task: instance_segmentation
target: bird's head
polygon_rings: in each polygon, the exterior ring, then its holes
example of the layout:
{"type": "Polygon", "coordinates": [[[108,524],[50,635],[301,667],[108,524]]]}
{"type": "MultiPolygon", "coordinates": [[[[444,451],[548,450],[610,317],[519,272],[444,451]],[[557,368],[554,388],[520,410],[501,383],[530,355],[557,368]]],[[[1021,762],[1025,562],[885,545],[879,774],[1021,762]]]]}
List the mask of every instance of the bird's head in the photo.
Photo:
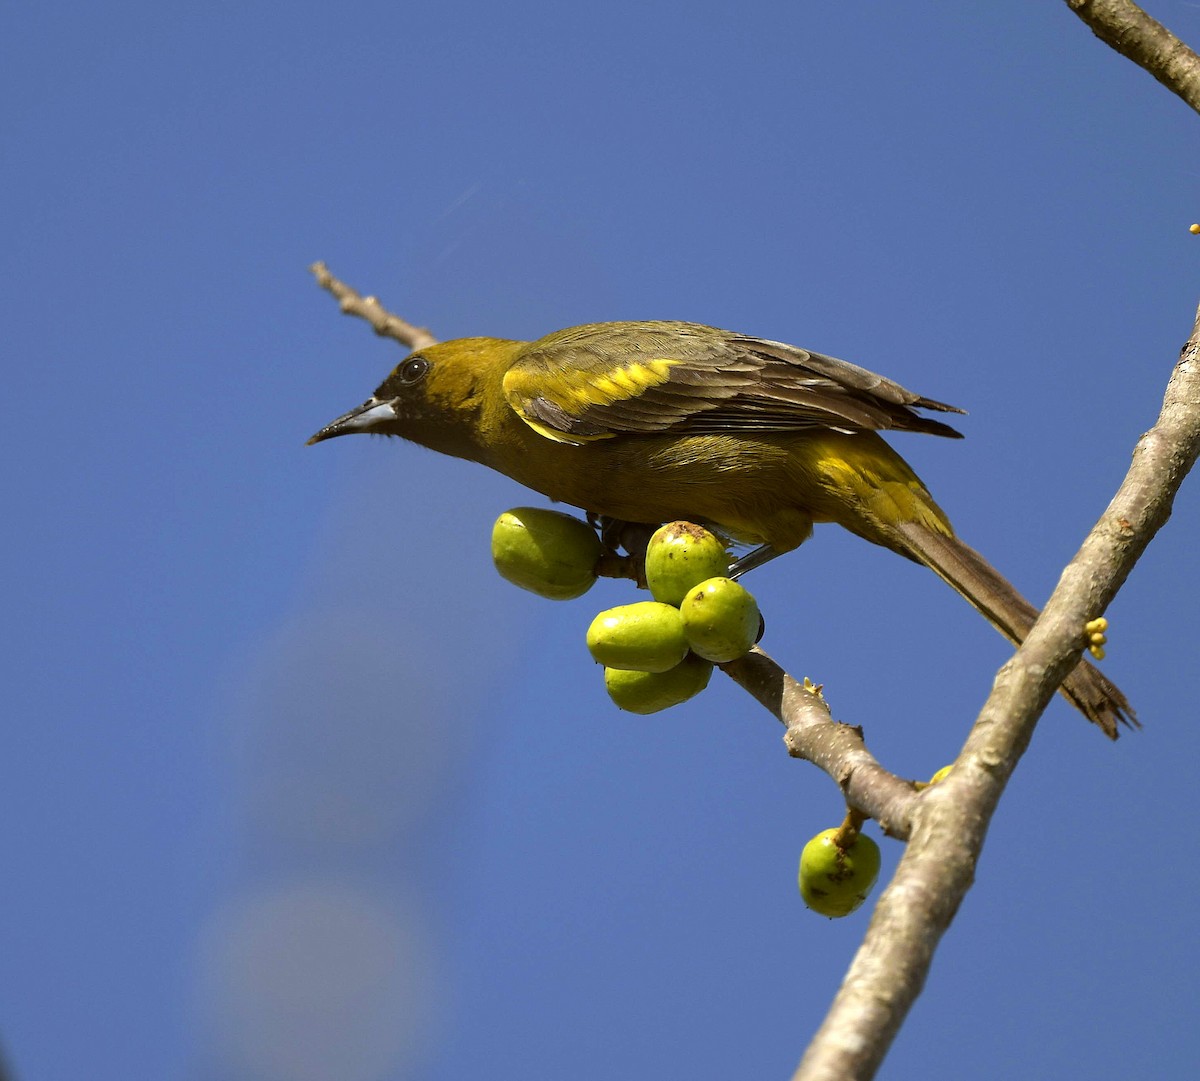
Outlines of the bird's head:
{"type": "Polygon", "coordinates": [[[399,363],[368,400],[324,426],[307,441],[309,445],[347,434],[374,434],[400,436],[457,456],[470,457],[463,442],[474,442],[486,407],[501,392],[502,375],[523,343],[493,338],[466,338],[437,344],[415,351],[399,363]]]}

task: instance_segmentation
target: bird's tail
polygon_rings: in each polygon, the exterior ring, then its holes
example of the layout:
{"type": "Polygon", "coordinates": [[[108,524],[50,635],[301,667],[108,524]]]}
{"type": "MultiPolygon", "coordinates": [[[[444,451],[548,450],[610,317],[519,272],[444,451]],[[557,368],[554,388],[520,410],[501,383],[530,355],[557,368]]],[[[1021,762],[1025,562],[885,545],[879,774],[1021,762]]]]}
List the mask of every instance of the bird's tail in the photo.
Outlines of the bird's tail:
{"type": "MultiPolygon", "coordinates": [[[[984,557],[952,535],[939,533],[920,522],[904,522],[891,526],[900,535],[902,548],[931,569],[965,598],[1003,634],[1015,644],[1020,645],[1040,614],[984,557]]],[[[1123,693],[1095,667],[1084,659],[1063,681],[1060,691],[1075,707],[1112,739],[1117,739],[1119,723],[1131,727],[1140,727],[1134,711],[1123,693]]]]}

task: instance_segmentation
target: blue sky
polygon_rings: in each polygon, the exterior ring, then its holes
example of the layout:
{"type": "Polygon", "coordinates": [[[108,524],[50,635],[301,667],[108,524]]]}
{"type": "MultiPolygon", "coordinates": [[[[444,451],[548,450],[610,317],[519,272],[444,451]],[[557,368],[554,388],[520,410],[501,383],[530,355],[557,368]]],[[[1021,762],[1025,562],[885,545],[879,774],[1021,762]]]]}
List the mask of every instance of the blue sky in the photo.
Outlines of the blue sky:
{"type": "MultiPolygon", "coordinates": [[[[1196,116],[1050,0],[993,5],[668,4],[607,5],[33,5],[6,13],[0,47],[6,420],[0,851],[4,867],[0,1040],[18,1078],[245,1080],[788,1076],[833,993],[868,917],[826,922],[803,909],[793,879],[801,846],[842,814],[832,783],[784,753],[777,724],[722,678],[688,706],[648,719],[616,712],[583,645],[594,612],[635,597],[628,583],[605,583],[574,603],[543,602],[499,580],[487,554],[491,520],[507,507],[540,501],[504,478],[396,441],[356,439],[305,449],[310,433],[364,398],[401,355],[317,290],[305,268],[315,260],[439,335],[535,336],[578,322],[624,318],[694,319],[834,353],[970,410],[961,444],[906,435],[895,439],[969,541],[1040,602],[1121,479],[1136,439],[1150,426],[1200,294],[1200,152],[1196,116]]],[[[1194,539],[1200,514],[1193,482],[1113,607],[1107,666],[1147,725],[1113,747],[1056,700],[1003,801],[969,895],[881,1077],[1191,1077],[1197,1055],[1196,840],[1189,821],[1197,755],[1194,539]]],[[[822,682],[838,717],[864,725],[871,749],[899,774],[924,778],[953,757],[1008,647],[930,573],[831,528],[749,579],[769,623],[764,645],[794,674],[822,682]]],[[[1200,9],[1164,1],[1153,12],[1195,45],[1200,9]]],[[[885,875],[900,850],[883,841],[885,875]]]]}

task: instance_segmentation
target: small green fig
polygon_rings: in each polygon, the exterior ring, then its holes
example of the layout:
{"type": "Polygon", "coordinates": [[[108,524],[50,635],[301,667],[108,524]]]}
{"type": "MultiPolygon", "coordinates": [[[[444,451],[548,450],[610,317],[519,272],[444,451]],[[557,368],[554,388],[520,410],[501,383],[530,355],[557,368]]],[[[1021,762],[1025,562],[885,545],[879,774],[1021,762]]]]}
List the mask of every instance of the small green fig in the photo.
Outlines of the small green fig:
{"type": "Polygon", "coordinates": [[[609,668],[605,669],[605,685],[610,698],[620,709],[639,714],[651,714],[681,703],[696,695],[707,686],[713,667],[710,662],[689,654],[676,666],[664,672],[652,673],[609,668]]]}
{"type": "Polygon", "coordinates": [[[646,583],[652,595],[657,601],[678,606],[692,587],[709,578],[729,574],[730,559],[724,543],[707,529],[689,522],[677,521],[665,524],[654,533],[648,545],[645,563],[646,583]]]}
{"type": "Polygon", "coordinates": [[[663,673],[679,664],[689,651],[679,610],[672,606],[654,601],[642,601],[603,611],[596,616],[587,632],[587,645],[594,659],[609,668],[663,673]]]}
{"type": "Polygon", "coordinates": [[[564,600],[582,596],[596,580],[595,568],[602,552],[601,542],[592,528],[579,519],[563,513],[542,508],[521,507],[507,511],[496,520],[492,534],[492,554],[494,563],[501,576],[520,587],[546,598],[564,600]]]}
{"type": "Polygon", "coordinates": [[[738,583],[726,577],[715,577],[702,582],[687,593],[680,606],[686,636],[693,652],[716,663],[732,661],[746,654],[755,643],[760,632],[761,618],[758,606],[752,594],[738,583]]]}
{"type": "Polygon", "coordinates": [[[803,849],[798,876],[800,892],[806,905],[817,913],[832,918],[844,917],[858,908],[869,894],[877,878],[880,867],[880,851],[873,839],[863,833],[858,833],[846,849],[840,849],[833,839],[841,830],[833,827],[823,831],[810,840],[803,849]]]}

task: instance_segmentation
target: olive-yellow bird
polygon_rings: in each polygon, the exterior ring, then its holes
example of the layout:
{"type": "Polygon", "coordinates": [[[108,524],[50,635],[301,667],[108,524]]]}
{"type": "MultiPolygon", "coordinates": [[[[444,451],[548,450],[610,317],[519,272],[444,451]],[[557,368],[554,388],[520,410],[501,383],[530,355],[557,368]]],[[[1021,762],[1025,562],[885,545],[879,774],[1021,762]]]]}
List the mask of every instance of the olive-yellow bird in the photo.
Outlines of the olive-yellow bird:
{"type": "MultiPolygon", "coordinates": [[[[876,433],[881,430],[910,431],[959,438],[959,432],[914,410],[960,413],[964,410],[910,392],[895,382],[847,362],[785,344],[686,322],[604,322],[570,328],[531,342],[479,337],[454,340],[419,349],[400,362],[369,400],[322,428],[309,443],[358,432],[400,436],[447,454],[484,464],[551,498],[609,518],[654,526],[673,519],[708,523],[740,542],[761,546],[751,563],[796,548],[811,535],[814,523],[830,522],[931,568],[1015,644],[1026,636],[1038,613],[983,557],[956,537],[947,517],[908,464],[876,433]]],[[[1068,700],[1113,739],[1119,723],[1138,723],[1122,692],[1088,662],[1082,660],[1061,687],[1068,700]]]]}

